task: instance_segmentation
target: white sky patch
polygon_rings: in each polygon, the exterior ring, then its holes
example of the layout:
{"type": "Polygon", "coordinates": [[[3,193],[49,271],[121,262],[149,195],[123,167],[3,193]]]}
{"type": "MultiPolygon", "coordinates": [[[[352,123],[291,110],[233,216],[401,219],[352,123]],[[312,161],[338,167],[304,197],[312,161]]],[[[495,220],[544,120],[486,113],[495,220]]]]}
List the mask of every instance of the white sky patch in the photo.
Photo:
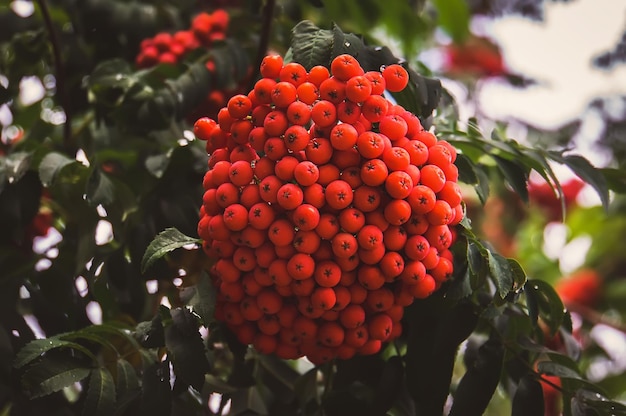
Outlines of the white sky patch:
{"type": "Polygon", "coordinates": [[[46,235],[44,236],[38,236],[34,237],[33,242],[33,251],[38,254],[44,253],[48,251],[62,241],[63,238],[61,233],[56,229],[54,227],[50,227],[46,235]]]}
{"type": "Polygon", "coordinates": [[[547,224],[544,230],[544,244],[543,249],[544,253],[549,259],[554,260],[558,259],[562,253],[565,246],[566,246],[568,229],[563,223],[557,222],[553,222],[548,224],[547,224]]]}
{"type": "Polygon", "coordinates": [[[503,80],[491,79],[484,82],[478,96],[483,112],[490,117],[503,120],[516,119],[544,129],[556,129],[579,117],[593,99],[600,97],[610,97],[626,95],[626,64],[618,65],[609,70],[594,67],[592,63],[594,57],[611,50],[619,41],[626,24],[626,2],[612,0],[580,0],[568,2],[547,2],[544,6],[544,21],[533,21],[513,14],[493,21],[490,31],[495,40],[501,47],[505,64],[511,71],[535,80],[539,84],[524,88],[514,88],[503,80]]]}
{"type": "Polygon", "coordinates": [[[81,297],[85,297],[88,293],[88,283],[86,279],[82,276],[78,276],[75,280],[75,285],[78,292],[81,297]]]}
{"type": "Polygon", "coordinates": [[[43,99],[45,92],[44,86],[39,78],[34,76],[29,76],[21,78],[23,79],[20,82],[20,91],[19,98],[21,103],[25,106],[29,106],[43,99]]]}
{"type": "Polygon", "coordinates": [[[95,240],[96,244],[100,246],[108,243],[112,241],[114,237],[113,234],[112,226],[110,222],[105,220],[99,220],[96,227],[95,236],[95,240]]]}
{"type": "Polygon", "coordinates": [[[96,301],[92,301],[87,304],[86,308],[86,312],[87,316],[92,323],[96,325],[102,324],[102,308],[96,301]]]}
{"type": "Polygon", "coordinates": [[[147,291],[149,294],[153,294],[157,292],[158,290],[158,281],[156,280],[150,280],[146,281],[146,287],[147,291]]]}
{"type": "Polygon", "coordinates": [[[585,264],[587,254],[592,244],[592,238],[586,235],[585,236],[581,236],[574,239],[565,245],[559,257],[559,265],[560,269],[564,275],[570,274],[585,264]]]}
{"type": "Polygon", "coordinates": [[[29,327],[33,332],[36,338],[39,339],[46,338],[45,334],[40,325],[37,319],[34,315],[30,314],[25,314],[27,315],[23,315],[24,320],[29,327]]]}
{"type": "Polygon", "coordinates": [[[34,13],[34,5],[32,1],[20,0],[16,0],[11,3],[11,7],[14,12],[21,17],[28,17],[34,13]]]}

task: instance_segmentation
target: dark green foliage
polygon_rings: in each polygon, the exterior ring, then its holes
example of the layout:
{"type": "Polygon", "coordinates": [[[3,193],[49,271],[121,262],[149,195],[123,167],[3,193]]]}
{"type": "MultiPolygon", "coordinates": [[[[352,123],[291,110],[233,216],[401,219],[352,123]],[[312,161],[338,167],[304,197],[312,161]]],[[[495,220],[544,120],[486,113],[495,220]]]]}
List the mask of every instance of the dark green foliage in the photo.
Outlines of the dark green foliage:
{"type": "MultiPolygon", "coordinates": [[[[259,54],[259,41],[267,34],[271,47],[307,67],[329,65],[336,55],[353,54],[367,71],[400,62],[410,74],[409,88],[391,95],[396,102],[417,115],[426,129],[435,126],[438,136],[458,148],[459,181],[474,188],[481,203],[506,186],[527,203],[529,174],[535,170],[563,197],[552,163],[564,164],[596,190],[605,208],[614,208],[608,191],[623,192],[626,186],[622,169],[596,169],[583,157],[564,150],[526,146],[502,134],[502,125],[490,132],[481,132],[475,119],[461,129],[453,97],[421,64],[401,58],[371,30],[380,26],[400,40],[403,52],[410,60],[439,26],[459,43],[468,33],[469,12],[463,1],[351,1],[223,2],[87,0],[36,0],[34,14],[24,19],[0,5],[0,74],[0,104],[6,104],[16,126],[25,131],[14,143],[0,143],[0,415],[186,415],[219,414],[230,399],[231,415],[440,415],[452,396],[451,415],[483,414],[499,385],[509,396],[514,416],[542,413],[541,375],[561,376],[565,414],[626,414],[624,406],[608,399],[621,388],[592,384],[582,374],[570,316],[552,285],[536,276],[528,276],[519,262],[497,252],[472,229],[471,218],[464,219],[453,247],[455,273],[436,295],[406,307],[402,335],[378,354],[310,367],[258,354],[214,318],[220,301],[197,230],[208,158],[204,144],[191,135],[201,104],[211,92],[232,93],[254,83],[252,63],[259,54]],[[142,39],[186,28],[195,13],[225,6],[231,18],[232,36],[215,42],[210,49],[190,53],[176,65],[163,64],[139,71],[133,62],[142,39]],[[44,82],[44,98],[24,106],[18,98],[20,79],[32,75],[44,82]],[[51,250],[32,249],[37,221],[49,221],[61,239],[51,250]],[[546,338],[555,334],[564,342],[558,353],[545,346],[546,338]],[[92,324],[91,307],[101,308],[103,323],[92,324]],[[262,10],[274,4],[274,16],[264,25],[262,10]],[[209,407],[209,396],[219,394],[218,413],[209,407]],[[64,116],[69,123],[41,116],[51,112],[64,116]],[[45,22],[40,4],[47,4],[52,20],[45,22]],[[59,39],[54,43],[44,24],[49,23],[59,39]],[[461,379],[455,371],[464,363],[467,369],[461,379]],[[101,239],[108,226],[112,235],[101,239]],[[210,58],[215,71],[206,69],[210,58]],[[53,61],[55,50],[62,61],[53,61]],[[270,33],[257,33],[264,26],[270,33]]],[[[620,308],[620,286],[609,294],[620,308]]]]}

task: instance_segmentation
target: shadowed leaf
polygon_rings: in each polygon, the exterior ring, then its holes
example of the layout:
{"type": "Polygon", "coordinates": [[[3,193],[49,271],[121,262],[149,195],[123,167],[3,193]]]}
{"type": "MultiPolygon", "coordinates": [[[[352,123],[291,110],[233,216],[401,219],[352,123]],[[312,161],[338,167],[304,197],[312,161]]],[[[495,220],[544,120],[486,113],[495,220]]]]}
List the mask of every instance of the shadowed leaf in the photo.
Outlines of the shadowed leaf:
{"type": "Polygon", "coordinates": [[[91,370],[91,375],[89,379],[89,386],[87,392],[83,409],[83,415],[106,416],[112,414],[115,408],[116,398],[115,384],[112,376],[106,368],[100,368],[91,370]]]}
{"type": "Polygon", "coordinates": [[[198,244],[200,240],[186,235],[174,228],[167,228],[156,236],[154,240],[149,245],[146,250],[142,259],[142,271],[144,271],[157,260],[173,250],[183,247],[190,244],[198,244]]]}

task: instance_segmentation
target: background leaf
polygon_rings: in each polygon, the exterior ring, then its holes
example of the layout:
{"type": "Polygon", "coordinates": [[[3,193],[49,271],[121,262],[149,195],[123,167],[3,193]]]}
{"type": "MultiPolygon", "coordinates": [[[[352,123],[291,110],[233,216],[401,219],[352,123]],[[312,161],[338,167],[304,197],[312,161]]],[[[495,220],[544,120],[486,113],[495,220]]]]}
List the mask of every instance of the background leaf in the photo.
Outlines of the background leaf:
{"type": "Polygon", "coordinates": [[[89,415],[104,416],[112,414],[115,408],[116,400],[116,394],[115,385],[111,373],[105,368],[92,369],[89,381],[88,388],[83,409],[83,415],[89,415]]]}
{"type": "Polygon", "coordinates": [[[173,250],[183,247],[190,244],[196,244],[200,241],[196,238],[190,237],[173,228],[168,228],[157,235],[154,240],[150,243],[145,252],[142,261],[142,270],[144,271],[157,260],[173,250]]]}
{"type": "Polygon", "coordinates": [[[67,165],[73,163],[77,162],[60,153],[50,152],[42,159],[39,165],[39,174],[42,184],[47,187],[51,186],[56,176],[61,169],[67,165]]]}
{"type": "Polygon", "coordinates": [[[86,378],[90,374],[91,369],[87,367],[78,360],[62,356],[58,357],[47,357],[43,358],[29,367],[22,378],[22,382],[31,398],[35,398],[45,396],[60,390],[86,378]]]}

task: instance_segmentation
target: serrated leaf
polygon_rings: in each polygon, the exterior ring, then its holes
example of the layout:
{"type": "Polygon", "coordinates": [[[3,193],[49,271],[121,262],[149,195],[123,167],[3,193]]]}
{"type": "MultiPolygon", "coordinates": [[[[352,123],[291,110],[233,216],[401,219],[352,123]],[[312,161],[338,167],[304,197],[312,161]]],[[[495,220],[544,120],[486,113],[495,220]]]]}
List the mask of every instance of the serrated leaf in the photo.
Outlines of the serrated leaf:
{"type": "Polygon", "coordinates": [[[329,30],[320,29],[312,21],[304,20],[295,25],[292,31],[293,33],[290,50],[293,61],[299,63],[309,70],[316,65],[320,65],[329,66],[330,64],[333,39],[333,33],[329,30]]]}
{"type": "Polygon", "coordinates": [[[88,350],[81,345],[70,341],[67,341],[55,337],[51,338],[34,340],[25,345],[17,354],[13,364],[15,368],[20,368],[28,364],[41,356],[48,351],[59,348],[72,348],[83,352],[95,361],[96,357],[88,350]]]}
{"type": "Polygon", "coordinates": [[[499,254],[488,251],[488,261],[490,273],[496,285],[500,298],[504,299],[512,289],[514,280],[512,270],[510,264],[506,258],[499,254]]]}
{"type": "Polygon", "coordinates": [[[39,176],[42,183],[45,187],[49,187],[53,184],[56,177],[62,168],[70,164],[78,162],[62,154],[54,152],[50,152],[41,161],[39,165],[39,176]]]}
{"type": "Polygon", "coordinates": [[[26,172],[29,168],[32,160],[32,154],[28,152],[15,152],[8,155],[5,160],[4,173],[5,171],[6,179],[10,182],[17,182],[26,172]]]}
{"type": "Polygon", "coordinates": [[[172,318],[172,324],[165,327],[165,344],[171,357],[174,368],[177,378],[190,385],[197,390],[200,391],[204,382],[204,376],[210,369],[210,365],[207,358],[203,342],[198,330],[197,319],[186,309],[180,308],[170,310],[172,318]]]}
{"type": "Polygon", "coordinates": [[[468,246],[467,257],[470,274],[470,282],[472,289],[478,289],[484,282],[487,268],[487,257],[486,250],[482,249],[474,242],[470,242],[468,246]]]}
{"type": "Polygon", "coordinates": [[[111,180],[101,170],[96,168],[92,172],[87,182],[86,189],[86,197],[89,204],[93,206],[96,206],[100,204],[105,205],[111,204],[115,198],[115,188],[111,180]]]}
{"type": "Polygon", "coordinates": [[[513,278],[514,286],[514,290],[516,290],[523,287],[526,282],[527,277],[526,273],[520,263],[516,260],[512,258],[507,258],[512,274],[513,278]]]}
{"type": "Polygon", "coordinates": [[[495,161],[506,180],[512,188],[526,204],[529,198],[527,186],[528,184],[528,172],[519,162],[508,160],[497,155],[492,155],[495,161]]]}
{"type": "Polygon", "coordinates": [[[200,316],[204,325],[207,326],[213,321],[213,317],[216,300],[216,294],[215,287],[211,284],[209,276],[205,273],[202,273],[196,285],[181,289],[180,294],[180,299],[193,309],[192,311],[200,316]]]}
{"type": "Polygon", "coordinates": [[[134,368],[127,360],[121,358],[117,360],[116,387],[116,392],[118,399],[130,391],[137,390],[139,387],[139,380],[136,372],[134,368]]]}
{"type": "Polygon", "coordinates": [[[112,414],[115,409],[116,399],[115,383],[111,374],[106,368],[98,368],[92,370],[89,380],[89,385],[85,399],[83,410],[83,415],[107,416],[112,414]]]}
{"type": "Polygon", "coordinates": [[[90,373],[91,369],[86,367],[77,360],[65,357],[45,357],[32,365],[25,373],[22,379],[25,390],[31,398],[35,398],[49,395],[86,378],[90,373]]]}
{"type": "Polygon", "coordinates": [[[175,228],[167,228],[156,236],[154,240],[149,245],[146,250],[142,259],[141,268],[143,272],[157,260],[173,250],[192,244],[199,244],[201,240],[186,235],[182,233],[175,228]]]}
{"type": "Polygon", "coordinates": [[[348,54],[357,57],[365,46],[362,40],[357,36],[351,33],[344,33],[336,23],[333,23],[331,31],[333,36],[332,41],[332,49],[330,59],[333,59],[342,54],[348,54]]]}

